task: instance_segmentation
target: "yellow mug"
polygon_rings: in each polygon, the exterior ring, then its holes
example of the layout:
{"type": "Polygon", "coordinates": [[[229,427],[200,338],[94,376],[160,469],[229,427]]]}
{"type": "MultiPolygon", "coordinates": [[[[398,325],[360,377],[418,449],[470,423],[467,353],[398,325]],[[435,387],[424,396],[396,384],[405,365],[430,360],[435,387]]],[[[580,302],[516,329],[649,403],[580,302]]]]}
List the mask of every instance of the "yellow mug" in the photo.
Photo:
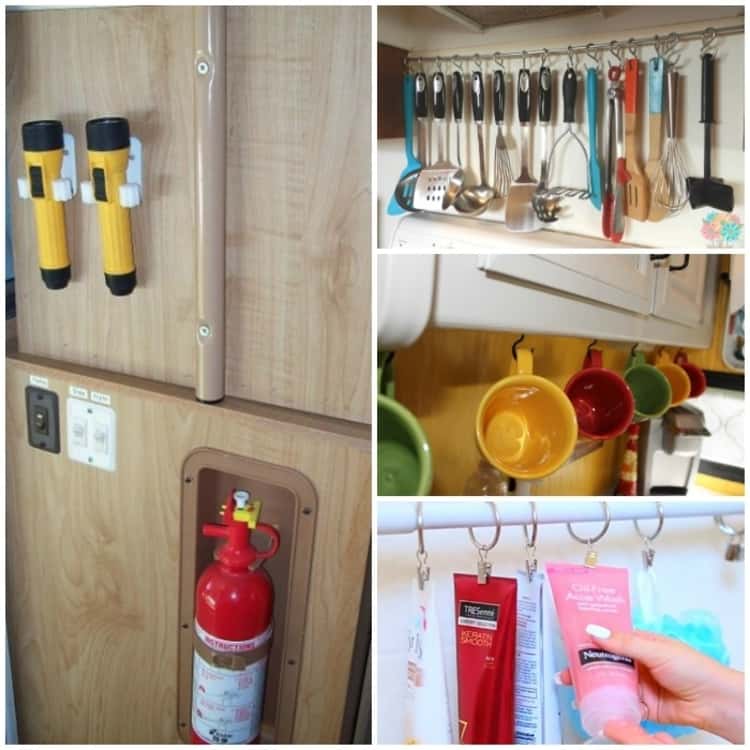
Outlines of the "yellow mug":
{"type": "Polygon", "coordinates": [[[578,427],[574,408],[562,389],[550,381],[533,373],[533,358],[530,349],[518,349],[515,372],[492,386],[483,397],[476,414],[476,436],[482,454],[495,467],[509,476],[525,480],[541,478],[553,473],[565,463],[573,452],[577,439],[578,427]]]}
{"type": "Polygon", "coordinates": [[[672,394],[671,407],[681,404],[690,397],[691,387],[691,381],[686,371],[679,365],[673,362],[667,353],[660,349],[656,354],[655,366],[660,370],[670,383],[672,394]]]}

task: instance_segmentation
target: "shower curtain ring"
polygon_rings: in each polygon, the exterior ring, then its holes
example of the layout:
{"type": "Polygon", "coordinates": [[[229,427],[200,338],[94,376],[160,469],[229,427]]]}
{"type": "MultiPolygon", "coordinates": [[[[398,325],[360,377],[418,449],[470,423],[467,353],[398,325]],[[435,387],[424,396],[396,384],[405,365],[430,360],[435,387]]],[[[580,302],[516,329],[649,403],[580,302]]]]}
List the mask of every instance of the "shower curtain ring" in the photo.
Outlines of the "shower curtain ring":
{"type": "Polygon", "coordinates": [[[611,517],[607,501],[603,501],[602,504],[605,518],[603,527],[597,535],[587,538],[583,538],[577,535],[573,529],[571,522],[565,522],[569,535],[576,541],[587,546],[587,551],[584,560],[584,565],[588,567],[595,567],[597,562],[598,555],[592,546],[604,537],[610,527],[611,517]]]}
{"type": "Polygon", "coordinates": [[[642,552],[644,570],[648,571],[653,565],[655,555],[655,551],[650,544],[657,538],[661,531],[664,523],[664,515],[662,503],[657,502],[658,524],[654,532],[650,535],[644,533],[640,527],[637,519],[633,519],[633,523],[637,532],[641,538],[645,548],[642,552]]]}
{"type": "Polygon", "coordinates": [[[633,523],[637,532],[643,541],[647,546],[656,539],[662,530],[664,523],[664,517],[665,519],[662,503],[658,502],[656,504],[658,516],[658,524],[653,534],[648,535],[643,532],[640,527],[637,519],[633,519],[633,523]]]}
{"type": "Polygon", "coordinates": [[[491,572],[492,564],[487,561],[487,553],[494,548],[498,541],[501,533],[502,524],[498,512],[496,504],[492,502],[487,502],[492,509],[495,520],[495,532],[490,542],[486,544],[479,542],[476,538],[473,528],[469,526],[468,531],[472,543],[478,551],[479,555],[479,559],[477,565],[477,582],[481,584],[485,584],[491,572]]]}

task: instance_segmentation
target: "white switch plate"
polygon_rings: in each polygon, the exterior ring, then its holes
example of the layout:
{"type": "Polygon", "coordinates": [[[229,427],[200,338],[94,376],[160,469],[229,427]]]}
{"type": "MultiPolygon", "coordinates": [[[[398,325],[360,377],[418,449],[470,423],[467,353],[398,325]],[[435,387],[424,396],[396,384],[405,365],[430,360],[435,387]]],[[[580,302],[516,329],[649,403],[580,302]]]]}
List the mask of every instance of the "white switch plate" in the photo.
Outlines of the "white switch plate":
{"type": "Polygon", "coordinates": [[[67,444],[68,456],[72,460],[112,472],[116,471],[116,413],[112,408],[75,398],[68,397],[67,402],[67,444]]]}

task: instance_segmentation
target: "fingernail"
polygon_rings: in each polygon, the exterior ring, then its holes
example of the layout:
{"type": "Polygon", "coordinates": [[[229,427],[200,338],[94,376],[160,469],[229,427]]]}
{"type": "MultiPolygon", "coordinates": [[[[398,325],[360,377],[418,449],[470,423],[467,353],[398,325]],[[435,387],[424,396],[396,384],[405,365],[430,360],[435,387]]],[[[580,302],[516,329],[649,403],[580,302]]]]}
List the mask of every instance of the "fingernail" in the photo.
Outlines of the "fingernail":
{"type": "Polygon", "coordinates": [[[610,630],[606,627],[594,624],[590,624],[586,626],[586,633],[594,637],[601,639],[608,639],[612,634],[610,630]]]}
{"type": "Polygon", "coordinates": [[[561,678],[561,672],[557,672],[554,676],[554,683],[559,686],[565,685],[564,684],[561,678]]]}

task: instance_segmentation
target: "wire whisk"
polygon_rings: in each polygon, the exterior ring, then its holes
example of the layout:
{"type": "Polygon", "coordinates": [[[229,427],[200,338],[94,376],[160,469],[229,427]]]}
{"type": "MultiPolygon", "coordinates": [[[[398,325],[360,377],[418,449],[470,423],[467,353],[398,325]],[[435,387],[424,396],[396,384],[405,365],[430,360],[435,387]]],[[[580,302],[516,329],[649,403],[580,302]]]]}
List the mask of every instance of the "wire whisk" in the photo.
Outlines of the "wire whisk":
{"type": "Polygon", "coordinates": [[[513,176],[511,163],[509,153],[506,146],[502,148],[496,148],[495,155],[495,166],[494,185],[497,197],[502,198],[506,197],[513,181],[513,176]]]}
{"type": "Polygon", "coordinates": [[[676,112],[678,80],[678,73],[672,69],[667,76],[667,136],[661,161],[661,169],[654,184],[654,198],[659,204],[673,213],[680,211],[687,203],[689,196],[687,185],[688,174],[679,142],[676,137],[676,112]]]}

